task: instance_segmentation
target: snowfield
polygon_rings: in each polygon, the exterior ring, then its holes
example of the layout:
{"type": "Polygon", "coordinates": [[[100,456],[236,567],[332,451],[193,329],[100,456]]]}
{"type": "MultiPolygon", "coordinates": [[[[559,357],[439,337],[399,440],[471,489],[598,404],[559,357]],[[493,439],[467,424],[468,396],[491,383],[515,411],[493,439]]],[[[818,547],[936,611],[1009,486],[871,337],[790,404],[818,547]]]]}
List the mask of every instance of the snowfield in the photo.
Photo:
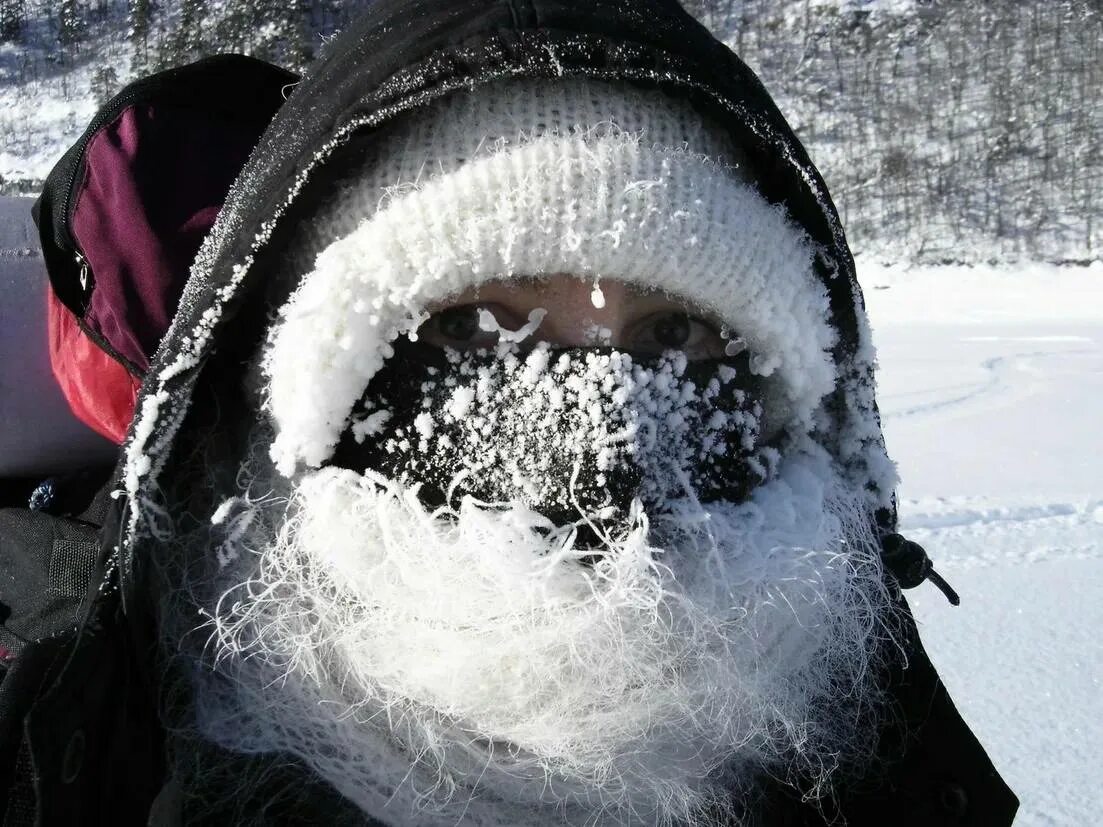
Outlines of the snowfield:
{"type": "Polygon", "coordinates": [[[889,268],[858,262],[879,354],[879,397],[889,451],[899,465],[901,532],[924,545],[940,573],[959,591],[963,604],[955,609],[927,583],[909,593],[927,649],[957,705],[1022,803],[1016,826],[1086,827],[1100,823],[1103,801],[1103,509],[1103,262],[1088,268],[1059,268],[1042,265],[965,268],[889,268]]]}

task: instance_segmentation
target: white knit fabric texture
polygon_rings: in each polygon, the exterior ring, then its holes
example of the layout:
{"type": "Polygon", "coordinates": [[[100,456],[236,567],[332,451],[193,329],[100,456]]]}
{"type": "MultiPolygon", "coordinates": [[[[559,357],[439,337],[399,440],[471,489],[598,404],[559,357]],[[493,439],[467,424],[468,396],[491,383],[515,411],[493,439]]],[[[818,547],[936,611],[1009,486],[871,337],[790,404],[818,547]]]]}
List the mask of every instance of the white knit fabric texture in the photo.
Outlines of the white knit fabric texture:
{"type": "Polygon", "coordinates": [[[377,139],[362,169],[335,188],[334,198],[298,236],[299,258],[288,263],[307,272],[272,330],[264,360],[269,410],[278,428],[271,454],[282,474],[326,462],[347,424],[351,409],[390,352],[389,341],[421,324],[424,306],[491,279],[564,273],[595,280],[607,278],[658,289],[691,301],[723,318],[750,345],[758,373],[777,377],[789,427],[810,428],[816,408],[836,382],[829,351],[835,341],[825,289],[812,270],[812,245],[781,209],[758,195],[727,135],[707,124],[688,103],[653,91],[583,79],[507,82],[452,95],[395,124],[377,139]]]}

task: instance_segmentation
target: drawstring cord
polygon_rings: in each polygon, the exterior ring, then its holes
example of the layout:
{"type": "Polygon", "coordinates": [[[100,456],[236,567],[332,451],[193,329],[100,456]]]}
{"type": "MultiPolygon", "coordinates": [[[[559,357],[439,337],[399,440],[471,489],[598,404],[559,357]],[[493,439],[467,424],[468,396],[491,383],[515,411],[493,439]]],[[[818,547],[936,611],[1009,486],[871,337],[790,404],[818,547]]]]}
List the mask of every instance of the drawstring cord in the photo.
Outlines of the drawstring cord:
{"type": "Polygon", "coordinates": [[[882,557],[885,565],[893,575],[902,589],[914,588],[927,579],[938,588],[952,605],[957,606],[961,603],[957,592],[934,570],[933,564],[923,547],[897,533],[889,533],[881,537],[882,557]]]}

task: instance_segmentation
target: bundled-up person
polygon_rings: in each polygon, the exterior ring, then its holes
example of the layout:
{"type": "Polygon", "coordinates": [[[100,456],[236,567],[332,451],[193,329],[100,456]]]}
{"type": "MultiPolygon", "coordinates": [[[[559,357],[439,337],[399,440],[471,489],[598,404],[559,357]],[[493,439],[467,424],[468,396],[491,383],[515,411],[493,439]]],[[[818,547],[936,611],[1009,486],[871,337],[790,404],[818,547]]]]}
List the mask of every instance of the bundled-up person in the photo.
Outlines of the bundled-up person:
{"type": "Polygon", "coordinates": [[[951,704],[921,646],[901,589],[935,576],[922,550],[895,534],[895,468],[886,455],[874,395],[874,351],[851,256],[823,181],[753,73],[670,0],[382,0],[310,70],[264,134],[197,257],[176,315],[142,384],[116,482],[103,575],[52,690],[74,702],[86,759],[67,783],[86,813],[111,811],[105,798],[126,791],[125,817],[163,823],[872,825],[1009,824],[1017,804],[951,704]]]}

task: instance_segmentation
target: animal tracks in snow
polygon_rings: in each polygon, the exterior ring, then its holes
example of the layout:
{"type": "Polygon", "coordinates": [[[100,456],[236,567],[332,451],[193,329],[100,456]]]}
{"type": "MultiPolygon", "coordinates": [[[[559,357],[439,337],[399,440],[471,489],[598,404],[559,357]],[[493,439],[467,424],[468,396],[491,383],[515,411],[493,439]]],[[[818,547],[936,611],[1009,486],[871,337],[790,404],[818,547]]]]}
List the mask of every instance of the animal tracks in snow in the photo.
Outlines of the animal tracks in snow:
{"type": "Polygon", "coordinates": [[[1050,503],[976,497],[903,499],[899,506],[902,533],[926,547],[935,563],[959,568],[1069,558],[1084,559],[1103,558],[1103,499],[1050,503]]]}

